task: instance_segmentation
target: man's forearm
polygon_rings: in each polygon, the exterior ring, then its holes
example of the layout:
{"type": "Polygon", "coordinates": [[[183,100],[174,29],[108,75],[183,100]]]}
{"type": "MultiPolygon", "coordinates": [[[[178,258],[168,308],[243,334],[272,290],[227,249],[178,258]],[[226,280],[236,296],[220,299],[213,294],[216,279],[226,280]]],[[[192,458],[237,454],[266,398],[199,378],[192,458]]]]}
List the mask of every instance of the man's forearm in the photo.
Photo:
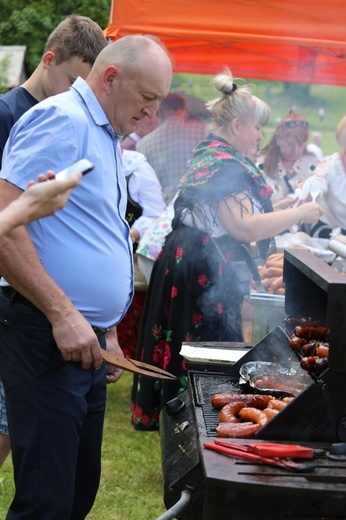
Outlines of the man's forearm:
{"type": "Polygon", "coordinates": [[[51,321],[58,317],[62,313],[67,311],[73,306],[69,299],[45,270],[42,265],[37,255],[36,251],[28,234],[24,226],[14,230],[0,239],[0,271],[8,283],[40,309],[47,317],[51,321]]]}

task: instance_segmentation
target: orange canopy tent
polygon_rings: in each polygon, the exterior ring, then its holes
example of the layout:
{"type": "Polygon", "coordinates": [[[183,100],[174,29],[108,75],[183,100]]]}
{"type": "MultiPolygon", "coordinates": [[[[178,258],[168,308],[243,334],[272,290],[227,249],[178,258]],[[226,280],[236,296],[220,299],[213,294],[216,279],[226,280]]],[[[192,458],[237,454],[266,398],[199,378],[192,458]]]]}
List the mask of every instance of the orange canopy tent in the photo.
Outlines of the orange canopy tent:
{"type": "Polygon", "coordinates": [[[106,37],[114,40],[125,35],[138,33],[156,35],[165,43],[173,59],[175,72],[203,74],[216,74],[227,65],[235,76],[250,78],[296,82],[342,85],[346,85],[346,0],[170,0],[112,0],[110,22],[105,31],[106,37]]]}

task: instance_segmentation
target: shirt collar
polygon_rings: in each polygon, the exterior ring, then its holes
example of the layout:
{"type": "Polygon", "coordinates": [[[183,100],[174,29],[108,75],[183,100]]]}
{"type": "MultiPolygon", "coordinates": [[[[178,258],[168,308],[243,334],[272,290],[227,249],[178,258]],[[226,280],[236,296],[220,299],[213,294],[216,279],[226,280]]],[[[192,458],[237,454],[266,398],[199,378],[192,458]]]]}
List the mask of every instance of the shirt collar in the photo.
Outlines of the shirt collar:
{"type": "Polygon", "coordinates": [[[114,131],[107,118],[105,113],[93,91],[92,90],[85,80],[80,77],[78,77],[73,84],[71,88],[78,92],[78,93],[85,103],[96,125],[101,126],[105,126],[110,133],[115,137],[119,137],[114,131]]]}

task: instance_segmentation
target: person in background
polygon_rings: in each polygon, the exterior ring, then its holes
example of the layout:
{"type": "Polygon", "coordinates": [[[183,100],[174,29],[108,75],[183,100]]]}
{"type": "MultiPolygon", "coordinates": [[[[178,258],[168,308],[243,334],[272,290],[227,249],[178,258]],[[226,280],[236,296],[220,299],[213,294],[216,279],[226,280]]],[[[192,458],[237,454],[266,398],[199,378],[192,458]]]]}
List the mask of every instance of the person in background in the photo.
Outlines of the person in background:
{"type": "Polygon", "coordinates": [[[119,136],[135,131],[137,122],[146,116],[151,117],[156,113],[160,102],[169,92],[172,76],[172,66],[166,50],[155,37],[134,35],[121,38],[105,47],[98,55],[86,81],[79,76],[67,92],[50,97],[28,110],[13,127],[5,147],[0,178],[0,210],[19,196],[36,169],[58,171],[85,156],[96,166],[73,191],[67,204],[59,213],[16,229],[0,240],[0,271],[3,276],[0,289],[0,373],[6,394],[15,483],[15,494],[6,519],[41,518],[47,520],[83,520],[91,509],[99,486],[102,436],[106,396],[106,383],[117,382],[123,370],[103,363],[102,349],[122,355],[116,332],[116,325],[126,313],[133,295],[132,243],[125,215],[127,200],[126,183],[122,168],[119,136]]]}
{"type": "Polygon", "coordinates": [[[320,219],[315,225],[311,227],[310,234],[322,238],[330,238],[332,230],[340,227],[340,233],[346,236],[346,213],[345,209],[346,193],[346,115],[337,124],[335,135],[340,151],[323,158],[318,164],[314,173],[304,184],[304,189],[309,188],[309,191],[319,203],[325,212],[320,219]]]}
{"type": "Polygon", "coordinates": [[[154,170],[150,165],[144,155],[139,152],[130,150],[122,150],[122,162],[127,184],[128,200],[126,215],[130,228],[130,236],[136,248],[139,241],[146,231],[160,215],[164,210],[166,206],[163,197],[161,185],[154,170]]]}
{"type": "MultiPolygon", "coordinates": [[[[100,26],[88,17],[72,15],[62,21],[53,31],[47,39],[41,61],[31,76],[21,85],[0,96],[0,170],[2,159],[3,151],[11,129],[14,124],[28,109],[50,96],[66,91],[78,76],[86,78],[99,52],[107,46],[107,41],[100,26]]],[[[10,451],[10,441],[8,433],[7,415],[5,403],[5,393],[0,379],[0,454],[0,468],[10,451]]]]}
{"type": "Polygon", "coordinates": [[[251,94],[250,86],[237,87],[229,70],[214,77],[214,84],[220,96],[208,103],[212,121],[209,134],[195,148],[186,174],[181,181],[178,196],[174,204],[175,211],[171,233],[167,236],[160,255],[153,268],[141,324],[136,358],[168,370],[179,378],[177,382],[168,384],[135,376],[132,389],[131,406],[133,427],[139,430],[158,430],[159,412],[164,404],[187,387],[187,374],[184,361],[180,354],[182,341],[242,341],[241,314],[244,294],[234,262],[244,260],[243,246],[248,247],[250,242],[257,242],[262,257],[266,258],[271,238],[283,230],[301,221],[316,222],[323,212],[316,202],[305,203],[302,207],[272,212],[271,197],[272,191],[253,162],[246,157],[249,149],[255,152],[262,137],[262,127],[269,120],[270,110],[266,103],[251,94]]]}
{"type": "MultiPolygon", "coordinates": [[[[140,240],[136,251],[137,255],[139,269],[144,276],[148,286],[154,264],[160,254],[166,237],[172,230],[172,221],[174,217],[174,203],[178,193],[160,216],[146,231],[140,240]]],[[[255,163],[259,156],[258,142],[256,145],[249,150],[246,151],[246,157],[250,160],[255,163]]]]}
{"type": "Polygon", "coordinates": [[[295,201],[294,193],[299,184],[306,180],[313,173],[318,161],[315,155],[307,151],[306,147],[309,135],[309,123],[299,112],[291,112],[282,118],[277,125],[274,133],[269,143],[262,151],[262,155],[257,164],[269,186],[273,189],[272,202],[274,209],[284,209],[293,205],[295,201]]]}
{"type": "Polygon", "coordinates": [[[135,290],[134,296],[130,307],[126,314],[117,327],[117,331],[119,342],[125,357],[133,359],[135,357],[137,340],[141,317],[147,290],[147,283],[138,267],[138,258],[136,251],[138,243],[145,233],[161,214],[165,210],[166,206],[163,199],[162,188],[154,171],[147,161],[144,155],[136,151],[128,150],[122,150],[122,162],[127,184],[128,199],[126,211],[126,219],[130,227],[130,236],[133,242],[135,282],[134,286],[135,290]]]}
{"type": "Polygon", "coordinates": [[[325,117],[325,109],[322,107],[320,107],[318,111],[318,115],[319,115],[320,122],[323,122],[325,117]]]}
{"type": "Polygon", "coordinates": [[[91,69],[96,57],[103,48],[107,46],[107,41],[100,26],[90,18],[73,14],[64,19],[53,31],[48,37],[40,63],[30,77],[21,85],[0,96],[0,166],[4,147],[13,124],[19,119],[21,115],[34,105],[48,97],[68,90],[77,77],[80,76],[85,79],[91,69]]]}
{"type": "Polygon", "coordinates": [[[176,197],[175,196],[159,217],[146,231],[140,240],[136,252],[138,263],[138,268],[145,278],[148,286],[149,284],[152,271],[154,264],[161,252],[166,237],[172,230],[172,221],[174,217],[174,204],[176,197]]]}
{"type": "Polygon", "coordinates": [[[313,132],[311,137],[311,141],[307,146],[307,150],[315,155],[319,161],[323,158],[324,154],[323,155],[322,144],[322,133],[320,132],[313,132]]]}
{"type": "Polygon", "coordinates": [[[142,153],[146,156],[149,163],[155,171],[162,186],[165,203],[169,204],[173,198],[177,191],[179,181],[186,170],[187,161],[191,156],[193,150],[196,145],[205,135],[205,125],[200,121],[186,121],[188,114],[185,98],[179,93],[172,92],[161,103],[158,111],[158,115],[160,123],[158,127],[144,137],[137,143],[136,150],[142,153]]]}
{"type": "Polygon", "coordinates": [[[121,148],[129,150],[136,150],[136,146],[139,141],[146,135],[157,128],[157,122],[158,120],[156,116],[152,118],[145,117],[143,120],[139,121],[135,132],[134,132],[129,135],[124,137],[121,142],[121,148]]]}

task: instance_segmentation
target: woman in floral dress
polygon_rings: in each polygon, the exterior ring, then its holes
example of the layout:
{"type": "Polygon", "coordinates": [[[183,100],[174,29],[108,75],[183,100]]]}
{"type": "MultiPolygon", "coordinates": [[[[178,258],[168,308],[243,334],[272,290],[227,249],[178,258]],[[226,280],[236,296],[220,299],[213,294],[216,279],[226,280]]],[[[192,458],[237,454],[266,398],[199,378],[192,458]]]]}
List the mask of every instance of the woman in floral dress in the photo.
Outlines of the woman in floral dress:
{"type": "Polygon", "coordinates": [[[252,95],[248,86],[237,87],[229,70],[215,77],[214,83],[221,96],[207,104],[213,119],[210,133],[195,149],[188,171],[181,181],[179,194],[175,204],[175,215],[172,225],[173,230],[167,237],[159,259],[155,263],[151,277],[137,345],[137,359],[162,367],[178,376],[178,381],[165,383],[135,375],[132,390],[132,425],[139,430],[156,430],[159,426],[159,413],[163,405],[187,387],[187,371],[180,351],[182,342],[211,341],[242,341],[241,324],[241,311],[244,294],[238,282],[234,261],[242,260],[241,245],[256,241],[262,256],[266,257],[270,238],[284,229],[303,220],[308,223],[317,221],[321,213],[319,205],[312,201],[297,209],[286,209],[272,213],[270,198],[272,191],[266,184],[256,166],[246,158],[247,152],[256,150],[262,135],[262,126],[269,120],[270,109],[263,101],[252,95]]]}

